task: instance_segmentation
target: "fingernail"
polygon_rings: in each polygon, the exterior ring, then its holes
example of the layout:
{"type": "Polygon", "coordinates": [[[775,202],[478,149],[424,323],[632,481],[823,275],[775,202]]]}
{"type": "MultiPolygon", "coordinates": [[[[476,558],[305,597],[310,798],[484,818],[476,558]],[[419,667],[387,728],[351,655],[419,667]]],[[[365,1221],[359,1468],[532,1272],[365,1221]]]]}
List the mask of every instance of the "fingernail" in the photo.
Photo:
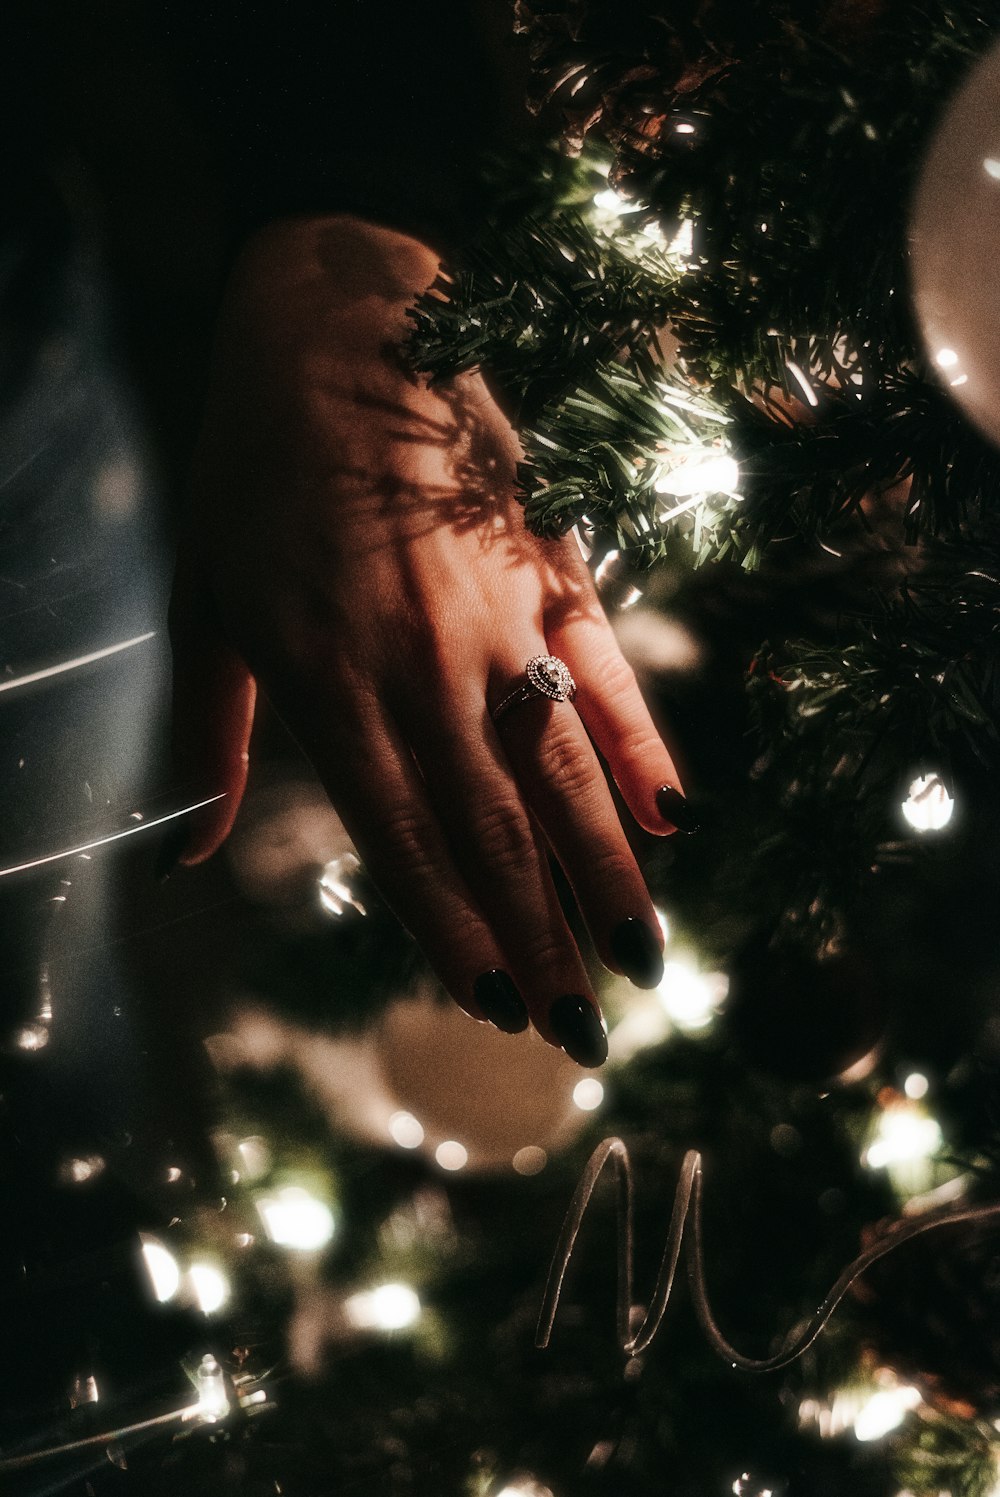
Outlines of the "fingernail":
{"type": "Polygon", "coordinates": [[[474,986],[474,995],[477,1003],[490,1023],[507,1034],[520,1033],[527,1028],[529,1021],[528,1010],[514,982],[507,973],[499,969],[493,969],[477,977],[474,986]]]}
{"type": "Polygon", "coordinates": [[[557,999],[550,1009],[549,1019],[555,1035],[565,1051],[580,1064],[587,1067],[597,1067],[604,1063],[608,1055],[607,1035],[602,1021],[592,1005],[582,995],[568,994],[557,999]]]}
{"type": "Polygon", "coordinates": [[[177,869],[189,838],[189,829],[183,818],[179,818],[163,836],[154,866],[154,875],[157,881],[164,884],[177,869]]]}
{"type": "Polygon", "coordinates": [[[651,927],[642,919],[631,917],[621,922],[614,930],[611,937],[611,948],[615,959],[631,982],[640,988],[649,989],[656,987],[663,977],[664,967],[659,942],[651,927]]]}
{"type": "Polygon", "coordinates": [[[657,790],[655,798],[657,807],[663,817],[680,832],[690,834],[697,831],[700,824],[688,802],[681,792],[672,786],[664,785],[657,790]]]}

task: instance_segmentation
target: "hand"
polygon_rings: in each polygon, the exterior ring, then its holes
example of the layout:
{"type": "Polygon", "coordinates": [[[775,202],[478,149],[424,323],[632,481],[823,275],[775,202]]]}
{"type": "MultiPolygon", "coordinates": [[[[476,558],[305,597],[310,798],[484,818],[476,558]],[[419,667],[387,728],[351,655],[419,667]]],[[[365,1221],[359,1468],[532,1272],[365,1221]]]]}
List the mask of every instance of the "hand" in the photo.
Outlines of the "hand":
{"type": "Polygon", "coordinates": [[[406,236],[344,216],[277,223],[255,236],[234,273],[221,323],[188,529],[180,548],[170,623],[175,652],[175,739],[182,766],[226,797],[200,812],[180,861],[198,863],[223,843],[245,786],[256,687],[262,689],[312,761],[373,878],[462,1008],[513,1033],[529,1023],[585,1065],[601,1064],[608,1050],[598,1008],[551,882],[546,843],[565,868],[603,963],[648,987],[662,972],[660,927],[587,732],[604,755],[635,818],[650,832],[666,833],[687,815],[676,773],[603,613],[573,538],[544,542],[527,532],[513,489],[518,442],[478,374],[433,389],[408,372],[398,350],[409,328],[404,312],[438,272],[434,253],[406,236]],[[575,705],[534,698],[492,721],[491,710],[522,679],[528,658],[548,653],[564,659],[577,683],[575,705]]]}

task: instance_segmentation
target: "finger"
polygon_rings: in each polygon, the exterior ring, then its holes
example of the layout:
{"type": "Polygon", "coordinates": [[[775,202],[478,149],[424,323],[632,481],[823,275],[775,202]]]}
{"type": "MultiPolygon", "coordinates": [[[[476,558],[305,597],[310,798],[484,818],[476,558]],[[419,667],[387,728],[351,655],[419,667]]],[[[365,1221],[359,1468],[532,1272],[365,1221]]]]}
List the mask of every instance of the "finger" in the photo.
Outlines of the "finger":
{"type": "Polygon", "coordinates": [[[661,835],[675,830],[687,833],[697,831],[697,820],[683,793],[679,773],[649,713],[632,670],[619,649],[614,633],[596,602],[593,611],[577,612],[572,619],[549,631],[550,649],[565,661],[577,684],[574,703],[591,737],[603,755],[635,820],[650,833],[661,835]]]}
{"type": "Polygon", "coordinates": [[[408,747],[383,705],[370,692],[314,681],[294,685],[288,672],[272,701],[311,760],[372,878],[454,999],[469,1014],[512,1034],[527,1027],[528,1013],[499,946],[458,869],[408,747]]]}
{"type": "Polygon", "coordinates": [[[402,700],[399,711],[430,795],[458,862],[522,992],[536,1028],[548,1042],[563,1048],[582,1065],[599,1065],[607,1056],[606,1034],[580,954],[562,912],[543,849],[513,775],[494,734],[481,691],[468,677],[444,682],[430,695],[436,706],[430,711],[411,694],[402,700]]]}
{"type": "Polygon", "coordinates": [[[569,702],[554,702],[538,696],[507,711],[497,724],[498,734],[525,797],[569,879],[603,964],[644,988],[656,987],[663,975],[661,927],[641,873],[619,820],[601,766],[579,717],[569,702]]]}
{"type": "Polygon", "coordinates": [[[208,587],[194,554],[184,545],[178,555],[169,613],[169,624],[173,658],[172,747],[177,770],[199,795],[220,797],[178,825],[178,843],[171,849],[175,862],[192,865],[207,859],[225,840],[232,827],[247,783],[248,749],[254,714],[256,687],[247,666],[225,637],[208,587]]]}

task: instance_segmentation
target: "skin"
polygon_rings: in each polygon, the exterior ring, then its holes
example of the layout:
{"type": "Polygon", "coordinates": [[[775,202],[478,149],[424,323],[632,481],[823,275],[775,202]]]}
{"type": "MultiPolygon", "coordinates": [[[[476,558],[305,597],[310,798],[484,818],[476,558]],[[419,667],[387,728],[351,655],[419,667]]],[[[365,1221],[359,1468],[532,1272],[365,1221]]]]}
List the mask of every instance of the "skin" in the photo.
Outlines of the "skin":
{"type": "Polygon", "coordinates": [[[598,1007],[548,873],[547,842],[567,872],[600,957],[615,972],[610,933],[626,917],[646,921],[662,945],[659,925],[590,739],[602,752],[634,817],[651,833],[672,831],[655,804],[656,789],[680,781],[613,636],[573,538],[544,542],[527,532],[513,489],[518,440],[478,374],[433,389],[406,370],[398,350],[408,331],[406,309],[439,272],[436,254],[407,235],[340,215],[275,223],[253,236],[235,269],[222,314],[187,529],[181,542],[170,618],[175,657],[175,740],[182,767],[200,784],[226,793],[194,820],[181,862],[195,864],[210,856],[229,835],[244,790],[256,692],[263,691],[311,759],[372,876],[460,1006],[481,1019],[472,988],[478,975],[498,967],[512,975],[542,1036],[557,1045],[548,1010],[561,994],[581,994],[598,1007]],[[575,705],[536,700],[509,711],[495,727],[489,712],[520,679],[528,658],[549,652],[564,659],[578,684],[575,705]]]}

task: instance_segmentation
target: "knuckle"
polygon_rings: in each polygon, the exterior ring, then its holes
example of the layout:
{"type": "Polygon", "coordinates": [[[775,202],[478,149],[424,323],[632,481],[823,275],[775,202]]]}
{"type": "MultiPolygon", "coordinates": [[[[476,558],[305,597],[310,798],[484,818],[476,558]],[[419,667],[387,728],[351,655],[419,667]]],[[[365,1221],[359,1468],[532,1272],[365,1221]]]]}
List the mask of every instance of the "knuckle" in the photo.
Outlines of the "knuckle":
{"type": "Polygon", "coordinates": [[[566,970],[570,965],[570,956],[566,943],[552,928],[542,927],[537,929],[525,931],[519,944],[519,966],[528,975],[536,986],[551,985],[551,974],[566,970]]]}
{"type": "Polygon", "coordinates": [[[606,845],[594,850],[588,858],[588,874],[591,881],[603,889],[613,888],[635,883],[639,877],[633,858],[618,846],[606,845]]]}
{"type": "Polygon", "coordinates": [[[636,676],[632,667],[620,652],[616,651],[607,657],[600,669],[601,691],[605,701],[620,705],[631,702],[638,694],[639,690],[636,676]]]}
{"type": "Polygon", "coordinates": [[[410,876],[417,877],[432,871],[435,861],[431,853],[427,818],[419,807],[404,805],[383,810],[370,825],[367,840],[378,855],[395,867],[405,867],[410,876]]]}
{"type": "Polygon", "coordinates": [[[545,775],[567,799],[573,800],[581,796],[591,788],[594,777],[594,767],[590,757],[575,736],[568,732],[558,730],[545,740],[542,755],[542,768],[545,775]]]}
{"type": "Polygon", "coordinates": [[[483,853],[490,863],[506,868],[523,868],[534,854],[534,841],[529,823],[521,807],[511,802],[499,802],[483,815],[477,828],[478,837],[483,853]]]}

